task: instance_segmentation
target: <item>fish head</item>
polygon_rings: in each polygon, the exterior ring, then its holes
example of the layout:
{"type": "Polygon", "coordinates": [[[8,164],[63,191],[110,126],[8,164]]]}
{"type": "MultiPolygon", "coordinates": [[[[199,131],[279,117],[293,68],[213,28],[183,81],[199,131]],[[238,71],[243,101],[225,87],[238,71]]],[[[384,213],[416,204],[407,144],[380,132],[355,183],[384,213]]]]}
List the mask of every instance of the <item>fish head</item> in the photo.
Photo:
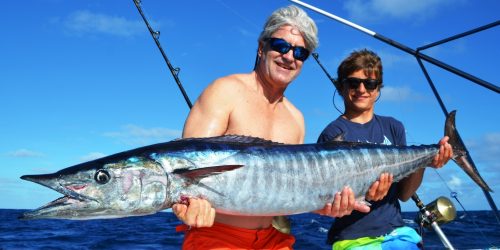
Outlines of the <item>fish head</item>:
{"type": "Polygon", "coordinates": [[[113,218],[151,214],[164,209],[164,205],[168,183],[167,177],[163,168],[159,163],[151,159],[143,157],[128,157],[127,159],[111,160],[104,158],[66,168],[52,174],[32,175],[25,175],[20,178],[37,183],[52,189],[65,195],[37,209],[24,213],[19,219],[66,219],[79,220],[113,218]]]}

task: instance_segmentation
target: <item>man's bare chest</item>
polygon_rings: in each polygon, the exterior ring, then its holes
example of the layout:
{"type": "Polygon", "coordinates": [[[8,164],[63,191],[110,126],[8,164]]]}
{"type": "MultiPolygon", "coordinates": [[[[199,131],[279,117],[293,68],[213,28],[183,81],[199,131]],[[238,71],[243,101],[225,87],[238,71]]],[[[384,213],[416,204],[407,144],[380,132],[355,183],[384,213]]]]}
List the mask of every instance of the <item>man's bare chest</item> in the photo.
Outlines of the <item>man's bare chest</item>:
{"type": "Polygon", "coordinates": [[[300,137],[300,128],[297,122],[290,113],[285,111],[275,112],[267,110],[248,108],[249,109],[241,108],[232,113],[228,122],[228,128],[226,134],[237,134],[258,137],[279,142],[290,143],[295,142],[296,138],[300,137]]]}

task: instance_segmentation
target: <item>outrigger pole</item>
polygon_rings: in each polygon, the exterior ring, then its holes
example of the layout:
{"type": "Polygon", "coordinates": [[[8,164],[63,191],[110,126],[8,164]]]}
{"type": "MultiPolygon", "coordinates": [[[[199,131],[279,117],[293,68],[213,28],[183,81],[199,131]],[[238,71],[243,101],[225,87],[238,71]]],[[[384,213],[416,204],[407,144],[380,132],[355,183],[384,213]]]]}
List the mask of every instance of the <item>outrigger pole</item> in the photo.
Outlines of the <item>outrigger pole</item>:
{"type": "MultiPolygon", "coordinates": [[[[349,26],[369,35],[375,38],[391,45],[406,52],[431,63],[441,68],[474,82],[495,92],[500,93],[500,87],[497,86],[453,67],[438,60],[414,50],[404,45],[370,30],[351,22],[315,7],[300,1],[296,0],[288,0],[290,1],[324,15],[349,26]]],[[[487,28],[496,26],[500,24],[500,20],[486,26],[488,26],[487,28]]]]}
{"type": "Polygon", "coordinates": [[[150,33],[156,44],[162,55],[178,86],[187,104],[190,109],[192,108],[192,104],[179,79],[178,76],[180,69],[178,68],[174,68],[171,64],[166,55],[159,41],[160,32],[158,31],[154,31],[151,27],[142,10],[141,6],[141,0],[133,0],[136,7],[141,16],[145,23],[150,33]]]}
{"type": "MultiPolygon", "coordinates": [[[[424,54],[420,53],[420,51],[447,42],[499,25],[500,21],[496,21],[492,23],[446,39],[421,47],[416,50],[414,50],[404,45],[368,29],[315,7],[303,2],[296,0],[288,0],[290,1],[331,18],[337,21],[356,29],[388,44],[415,56],[434,94],[446,117],[448,114],[447,110],[438,93],[423,64],[422,59],[448,71],[474,82],[495,92],[500,93],[500,88],[497,86],[476,77],[453,67],[438,60],[424,54]]],[[[491,208],[499,224],[500,224],[500,215],[496,205],[490,194],[487,190],[482,189],[491,208]]],[[[467,158],[473,167],[477,172],[477,169],[468,151],[457,132],[458,138],[464,147],[467,153],[467,158]]],[[[334,79],[328,74],[324,68],[320,65],[327,75],[330,80],[334,83],[334,79]]],[[[314,57],[319,64],[318,56],[313,54],[314,57]]]]}

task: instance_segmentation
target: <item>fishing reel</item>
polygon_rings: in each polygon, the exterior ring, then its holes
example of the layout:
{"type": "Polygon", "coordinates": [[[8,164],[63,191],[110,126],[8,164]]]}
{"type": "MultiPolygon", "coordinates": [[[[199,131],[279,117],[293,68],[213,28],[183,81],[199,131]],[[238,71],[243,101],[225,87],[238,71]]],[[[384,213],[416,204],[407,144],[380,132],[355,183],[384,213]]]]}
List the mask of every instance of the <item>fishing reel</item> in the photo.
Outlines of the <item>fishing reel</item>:
{"type": "Polygon", "coordinates": [[[435,200],[427,205],[424,205],[416,193],[412,197],[420,211],[417,215],[416,221],[420,226],[419,234],[423,237],[424,231],[424,227],[428,229],[433,229],[443,244],[447,249],[454,249],[452,245],[438,224],[443,224],[451,221],[455,219],[456,215],[456,210],[452,202],[448,198],[444,197],[440,197],[435,200]]]}
{"type": "Polygon", "coordinates": [[[440,224],[444,224],[454,220],[456,217],[456,210],[451,200],[447,198],[442,196],[433,201],[427,205],[424,206],[422,202],[415,193],[415,195],[412,198],[416,203],[420,210],[415,220],[417,224],[430,229],[433,222],[440,224]]]}

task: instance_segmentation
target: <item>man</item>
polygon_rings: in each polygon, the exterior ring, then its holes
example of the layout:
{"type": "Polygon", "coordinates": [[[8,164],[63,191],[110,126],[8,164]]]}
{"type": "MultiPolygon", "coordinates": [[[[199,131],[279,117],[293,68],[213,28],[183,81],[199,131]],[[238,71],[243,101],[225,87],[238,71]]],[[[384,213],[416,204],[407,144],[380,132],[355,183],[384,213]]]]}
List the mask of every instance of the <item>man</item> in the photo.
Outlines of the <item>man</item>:
{"type": "MultiPolygon", "coordinates": [[[[355,51],[338,66],[338,77],[336,85],[337,90],[344,100],[345,112],[325,128],[319,137],[318,142],[330,141],[338,135],[343,134],[346,141],[365,142],[394,145],[406,145],[405,129],[402,123],[391,117],[376,115],[374,111],[376,102],[380,95],[380,91],[383,86],[382,81],[382,63],[380,59],[374,52],[366,50],[355,51]]],[[[418,249],[417,245],[421,240],[420,236],[411,228],[405,227],[401,214],[401,209],[398,200],[406,201],[416,192],[422,181],[424,169],[420,169],[398,183],[394,183],[390,188],[386,197],[380,201],[372,202],[370,213],[359,213],[355,211],[350,215],[337,219],[329,230],[327,243],[333,244],[333,249],[418,249]]],[[[450,159],[453,153],[451,145],[447,143],[449,137],[445,137],[439,142],[440,146],[439,152],[435,157],[431,167],[440,168],[450,159]]]]}
{"type": "MultiPolygon", "coordinates": [[[[303,115],[284,95],[287,86],[298,76],[307,57],[318,46],[317,29],[313,20],[302,10],[293,5],[276,10],[269,18],[258,40],[257,62],[254,71],[247,74],[236,74],[217,79],[205,89],[193,107],[184,126],[183,137],[206,137],[230,134],[251,136],[288,144],[301,144],[304,140],[305,128],[303,115]]],[[[212,248],[223,249],[291,249],[295,240],[293,236],[279,232],[270,225],[274,217],[268,216],[253,217],[218,214],[206,200],[191,198],[189,202],[189,206],[178,204],[173,207],[174,214],[191,228],[186,231],[183,249],[208,249],[212,248]]],[[[349,214],[354,208],[365,212],[369,210],[367,206],[356,203],[352,190],[346,188],[340,193],[336,194],[333,204],[327,204],[319,213],[334,217],[349,214]]],[[[386,175],[373,185],[369,195],[373,199],[379,199],[385,195],[393,179],[386,175]]]]}

